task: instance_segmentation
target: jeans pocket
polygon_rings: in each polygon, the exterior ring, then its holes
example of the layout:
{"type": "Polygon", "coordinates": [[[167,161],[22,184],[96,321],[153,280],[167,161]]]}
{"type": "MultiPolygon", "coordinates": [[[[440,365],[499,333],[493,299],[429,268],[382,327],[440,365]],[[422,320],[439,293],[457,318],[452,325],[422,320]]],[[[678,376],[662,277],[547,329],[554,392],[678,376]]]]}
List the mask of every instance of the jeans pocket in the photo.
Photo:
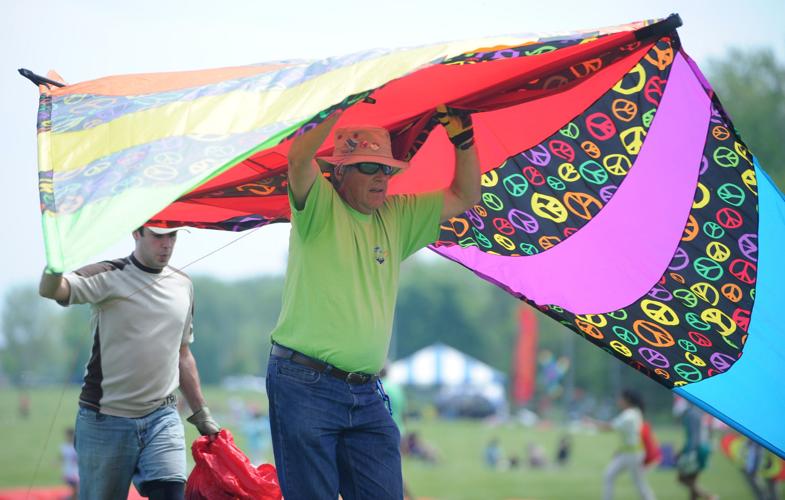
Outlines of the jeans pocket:
{"type": "Polygon", "coordinates": [[[279,362],[277,365],[277,374],[283,378],[289,379],[295,381],[306,384],[314,384],[320,379],[321,373],[309,367],[289,362],[290,363],[283,363],[279,362]]]}
{"type": "Polygon", "coordinates": [[[77,417],[89,423],[96,421],[100,422],[105,420],[106,416],[95,410],[90,409],[82,407],[79,407],[77,417]]]}

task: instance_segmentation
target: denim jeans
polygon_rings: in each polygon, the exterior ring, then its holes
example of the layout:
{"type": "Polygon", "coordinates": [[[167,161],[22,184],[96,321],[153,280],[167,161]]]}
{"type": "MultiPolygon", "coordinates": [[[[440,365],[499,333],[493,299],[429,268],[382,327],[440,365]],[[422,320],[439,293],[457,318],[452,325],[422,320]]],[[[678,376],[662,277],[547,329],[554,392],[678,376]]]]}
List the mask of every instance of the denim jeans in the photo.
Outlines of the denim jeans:
{"type": "Polygon", "coordinates": [[[75,441],[78,459],[80,482],[79,496],[81,500],[110,500],[126,498],[132,481],[140,493],[144,493],[144,484],[150,481],[186,481],[186,462],[183,424],[174,406],[165,406],[141,418],[126,418],[102,414],[90,409],[80,408],[77,415],[75,441]]]}
{"type": "Polygon", "coordinates": [[[339,491],[344,500],[367,499],[403,499],[400,448],[400,434],[374,382],[357,385],[351,385],[328,374],[322,374],[310,368],[276,356],[270,356],[266,380],[275,463],[282,492],[286,500],[301,500],[336,499],[339,491]]]}

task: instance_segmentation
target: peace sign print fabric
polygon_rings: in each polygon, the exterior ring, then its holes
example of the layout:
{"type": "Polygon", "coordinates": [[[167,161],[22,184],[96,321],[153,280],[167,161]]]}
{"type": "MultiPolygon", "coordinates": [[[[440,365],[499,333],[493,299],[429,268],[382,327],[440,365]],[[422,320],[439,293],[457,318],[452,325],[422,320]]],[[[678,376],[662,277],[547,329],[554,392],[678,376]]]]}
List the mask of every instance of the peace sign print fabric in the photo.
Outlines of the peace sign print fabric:
{"type": "Polygon", "coordinates": [[[757,192],[752,158],[708,86],[680,50],[676,37],[664,37],[607,93],[554,134],[482,175],[482,201],[468,212],[445,223],[435,250],[495,282],[633,367],[670,388],[696,382],[728,370],[742,354],[755,294],[757,251],[757,192]],[[617,239],[627,235],[635,242],[599,253],[591,251],[603,245],[596,228],[612,224],[617,239]],[[578,300],[559,293],[559,288],[604,290],[602,294],[617,300],[587,297],[578,300]],[[689,80],[701,98],[679,98],[667,85],[683,86],[689,80]],[[538,279],[538,289],[550,278],[555,292],[544,298],[528,292],[536,287],[526,280],[538,279]],[[643,185],[632,173],[645,168],[662,185],[643,185]],[[525,267],[525,261],[550,263],[549,274],[537,275],[537,266],[525,267]],[[659,268],[654,268],[646,248],[655,248],[651,255],[667,256],[659,268]],[[670,225],[675,238],[647,237],[661,234],[659,225],[670,225]],[[620,277],[614,286],[603,289],[601,281],[615,272],[620,277]],[[700,129],[699,135],[684,140],[687,125],[691,130],[700,129]],[[639,256],[618,253],[621,248],[641,250],[639,256]],[[648,272],[650,281],[643,289],[638,275],[648,272]],[[618,206],[633,207],[636,202],[636,206],[625,219],[618,206]],[[667,92],[672,94],[666,111],[660,109],[667,92]],[[604,269],[596,273],[583,273],[582,267],[604,269]],[[588,255],[587,261],[576,264],[575,260],[588,255]],[[584,251],[567,250],[581,244],[584,251]]]}

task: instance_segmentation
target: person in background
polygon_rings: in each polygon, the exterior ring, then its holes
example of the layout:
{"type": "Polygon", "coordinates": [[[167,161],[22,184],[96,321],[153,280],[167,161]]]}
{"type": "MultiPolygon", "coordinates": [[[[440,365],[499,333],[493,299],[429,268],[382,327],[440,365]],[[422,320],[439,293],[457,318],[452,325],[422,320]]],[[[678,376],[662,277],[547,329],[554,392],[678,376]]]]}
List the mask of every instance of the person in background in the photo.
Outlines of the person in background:
{"type": "Polygon", "coordinates": [[[492,469],[496,469],[500,467],[500,463],[502,455],[502,451],[500,447],[498,438],[493,437],[486,446],[484,456],[486,465],[492,469]]]}
{"type": "MultiPolygon", "coordinates": [[[[388,407],[393,420],[398,428],[399,432],[402,437],[400,443],[402,454],[403,452],[403,438],[406,434],[405,422],[407,407],[406,393],[401,385],[389,379],[389,363],[386,363],[384,367],[379,373],[382,391],[386,394],[388,407]]],[[[411,500],[416,500],[409,486],[403,478],[403,490],[404,498],[411,500]]]]}
{"type": "Polygon", "coordinates": [[[26,419],[30,417],[31,405],[29,394],[24,390],[22,390],[19,395],[18,406],[19,414],[22,419],[26,419]]]}
{"type": "Polygon", "coordinates": [[[569,461],[571,453],[572,444],[570,436],[565,435],[560,438],[558,445],[556,457],[555,462],[560,467],[566,466],[569,461]]]}
{"type": "Polygon", "coordinates": [[[545,457],[545,453],[543,448],[538,444],[530,441],[527,445],[526,450],[528,466],[533,469],[541,469],[547,467],[547,461],[545,457]]]}
{"type": "Polygon", "coordinates": [[[437,449],[422,440],[418,431],[409,431],[403,440],[402,451],[407,455],[413,458],[421,460],[427,463],[435,464],[439,461],[437,449]]]}
{"type": "Polygon", "coordinates": [[[74,447],[74,428],[67,428],[65,432],[65,440],[60,446],[60,455],[62,470],[62,479],[67,484],[70,489],[69,500],[77,500],[79,493],[79,479],[78,460],[76,451],[74,447]]]}
{"type": "Polygon", "coordinates": [[[407,408],[407,403],[406,394],[403,387],[399,384],[389,379],[388,374],[388,364],[379,373],[382,385],[387,397],[388,406],[393,420],[398,428],[401,436],[406,436],[405,419],[407,408]]]}
{"type": "Polygon", "coordinates": [[[269,420],[268,416],[259,407],[252,405],[245,414],[243,420],[243,425],[248,445],[249,452],[248,455],[251,463],[257,466],[267,462],[271,444],[269,420]]]}
{"type": "Polygon", "coordinates": [[[643,452],[641,438],[641,429],[643,421],[643,402],[638,393],[628,388],[621,393],[617,403],[621,411],[611,422],[596,422],[602,430],[616,430],[620,439],[620,446],[605,471],[604,478],[603,499],[612,500],[615,481],[618,475],[626,470],[630,473],[640,497],[645,500],[654,500],[655,496],[646,479],[643,464],[643,452]]]}
{"type": "Polygon", "coordinates": [[[695,406],[689,403],[685,399],[677,397],[674,403],[674,413],[681,421],[685,434],[684,444],[677,458],[677,480],[689,490],[690,500],[707,499],[716,500],[717,496],[699,487],[697,483],[698,477],[702,471],[706,468],[711,451],[709,430],[703,419],[703,413],[695,406]]]}

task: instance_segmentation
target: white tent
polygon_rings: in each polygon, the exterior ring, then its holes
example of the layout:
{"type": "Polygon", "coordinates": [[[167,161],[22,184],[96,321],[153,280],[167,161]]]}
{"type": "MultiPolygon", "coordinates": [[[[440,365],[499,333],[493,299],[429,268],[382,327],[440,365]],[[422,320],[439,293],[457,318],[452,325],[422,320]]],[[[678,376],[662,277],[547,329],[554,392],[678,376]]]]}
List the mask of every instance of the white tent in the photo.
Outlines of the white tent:
{"type": "Polygon", "coordinates": [[[505,387],[505,375],[492,367],[443,343],[435,343],[391,364],[388,370],[387,378],[391,381],[402,385],[440,388],[441,396],[447,398],[458,395],[480,395],[493,404],[498,411],[506,406],[505,387]]]}
{"type": "Polygon", "coordinates": [[[480,361],[451,347],[441,343],[435,343],[391,364],[388,376],[391,381],[404,385],[427,386],[474,386],[503,385],[505,378],[503,373],[480,361]]]}

